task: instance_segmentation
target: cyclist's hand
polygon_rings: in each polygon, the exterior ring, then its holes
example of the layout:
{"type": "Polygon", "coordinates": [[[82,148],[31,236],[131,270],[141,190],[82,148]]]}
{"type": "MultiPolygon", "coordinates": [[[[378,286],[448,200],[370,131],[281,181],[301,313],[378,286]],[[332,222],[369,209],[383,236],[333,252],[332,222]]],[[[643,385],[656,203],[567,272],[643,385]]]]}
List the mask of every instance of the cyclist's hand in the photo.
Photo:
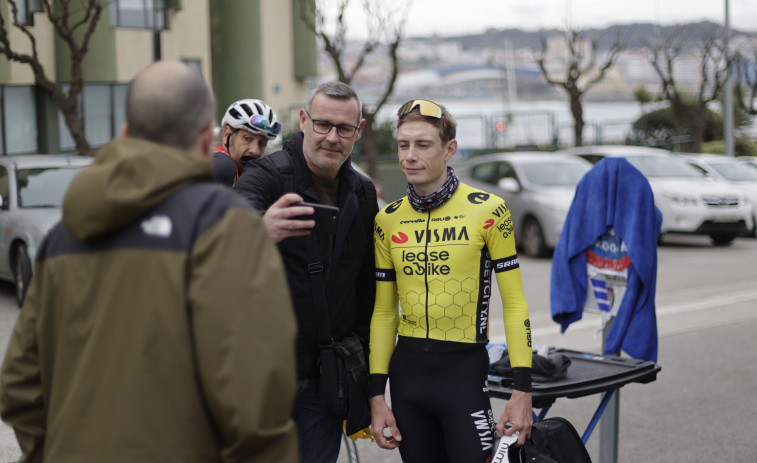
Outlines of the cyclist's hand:
{"type": "Polygon", "coordinates": [[[289,207],[290,205],[304,201],[301,197],[295,193],[287,193],[281,197],[268,208],[263,216],[263,221],[269,234],[275,243],[277,243],[288,237],[301,236],[308,235],[315,224],[315,220],[291,220],[292,217],[312,215],[314,211],[312,207],[289,207]]]}
{"type": "Polygon", "coordinates": [[[530,434],[533,422],[532,399],[532,394],[513,389],[511,397],[507,402],[505,409],[496,427],[499,436],[505,434],[509,436],[515,432],[519,432],[517,446],[523,445],[530,434]],[[508,423],[512,425],[508,428],[504,427],[508,423]]]}
{"type": "Polygon", "coordinates": [[[371,427],[371,431],[377,443],[381,448],[388,449],[396,449],[400,444],[402,438],[398,428],[392,411],[386,403],[384,394],[370,398],[372,420],[371,427]],[[388,428],[388,437],[385,432],[388,428]]]}

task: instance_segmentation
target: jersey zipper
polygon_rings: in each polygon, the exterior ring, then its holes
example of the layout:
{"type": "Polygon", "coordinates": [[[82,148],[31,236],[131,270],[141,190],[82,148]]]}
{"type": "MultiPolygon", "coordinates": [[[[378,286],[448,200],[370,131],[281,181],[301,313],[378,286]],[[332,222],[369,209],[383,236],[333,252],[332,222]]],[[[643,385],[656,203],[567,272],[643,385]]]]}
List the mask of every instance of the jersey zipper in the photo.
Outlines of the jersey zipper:
{"type": "MultiPolygon", "coordinates": [[[[428,268],[428,257],[426,257],[424,272],[424,280],[426,292],[425,301],[426,332],[426,340],[428,341],[430,338],[429,309],[428,303],[429,299],[428,268]]],[[[424,251],[426,256],[428,256],[428,248],[430,228],[430,223],[431,211],[429,211],[427,216],[426,227],[425,240],[424,251]]],[[[428,343],[426,349],[428,351],[428,343]]]]}

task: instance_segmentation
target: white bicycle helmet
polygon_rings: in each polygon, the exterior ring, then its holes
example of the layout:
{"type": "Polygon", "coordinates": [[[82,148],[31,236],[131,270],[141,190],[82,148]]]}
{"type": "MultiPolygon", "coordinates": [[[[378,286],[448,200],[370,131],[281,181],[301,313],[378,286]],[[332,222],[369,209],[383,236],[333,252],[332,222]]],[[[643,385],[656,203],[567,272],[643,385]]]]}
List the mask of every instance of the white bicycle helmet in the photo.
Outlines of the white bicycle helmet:
{"type": "Polygon", "coordinates": [[[271,140],[277,137],[281,129],[281,124],[277,121],[275,113],[272,108],[259,99],[242,99],[231,104],[227,110],[222,120],[221,126],[223,127],[227,124],[234,129],[243,129],[254,134],[262,135],[271,140]]]}

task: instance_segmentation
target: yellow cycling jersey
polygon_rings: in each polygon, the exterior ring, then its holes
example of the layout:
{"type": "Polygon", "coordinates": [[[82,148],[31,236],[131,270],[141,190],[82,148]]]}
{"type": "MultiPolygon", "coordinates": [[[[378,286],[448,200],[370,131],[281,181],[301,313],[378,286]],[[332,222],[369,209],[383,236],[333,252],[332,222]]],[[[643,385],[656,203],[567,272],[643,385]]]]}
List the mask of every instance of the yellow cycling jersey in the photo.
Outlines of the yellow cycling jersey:
{"type": "Polygon", "coordinates": [[[376,215],[374,235],[376,263],[376,300],[370,331],[370,369],[372,374],[387,374],[397,335],[443,341],[484,344],[488,343],[489,304],[494,273],[503,303],[506,338],[512,367],[530,367],[532,358],[529,314],[523,291],[518,259],[516,252],[511,215],[504,201],[496,196],[461,183],[450,199],[439,208],[426,212],[415,211],[405,197],[388,205],[376,215]]]}

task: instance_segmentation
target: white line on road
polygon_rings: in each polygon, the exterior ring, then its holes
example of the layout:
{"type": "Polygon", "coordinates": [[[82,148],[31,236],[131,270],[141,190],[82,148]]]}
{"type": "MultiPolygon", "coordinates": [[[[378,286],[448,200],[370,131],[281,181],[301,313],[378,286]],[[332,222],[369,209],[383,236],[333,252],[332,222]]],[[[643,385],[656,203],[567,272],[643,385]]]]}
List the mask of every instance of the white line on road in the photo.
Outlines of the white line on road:
{"type": "MultiPolygon", "coordinates": [[[[751,290],[747,291],[739,292],[728,294],[721,294],[708,298],[657,306],[656,311],[658,320],[661,317],[685,313],[725,306],[738,303],[757,300],[757,290],[751,290]]],[[[590,329],[596,331],[601,329],[601,319],[597,316],[589,319],[583,319],[570,325],[571,331],[575,331],[585,329],[590,329]]],[[[557,323],[550,326],[539,328],[532,330],[532,337],[539,338],[560,334],[560,327],[557,323]]],[[[506,339],[504,335],[491,338],[491,342],[496,343],[505,343],[506,339]]]]}

